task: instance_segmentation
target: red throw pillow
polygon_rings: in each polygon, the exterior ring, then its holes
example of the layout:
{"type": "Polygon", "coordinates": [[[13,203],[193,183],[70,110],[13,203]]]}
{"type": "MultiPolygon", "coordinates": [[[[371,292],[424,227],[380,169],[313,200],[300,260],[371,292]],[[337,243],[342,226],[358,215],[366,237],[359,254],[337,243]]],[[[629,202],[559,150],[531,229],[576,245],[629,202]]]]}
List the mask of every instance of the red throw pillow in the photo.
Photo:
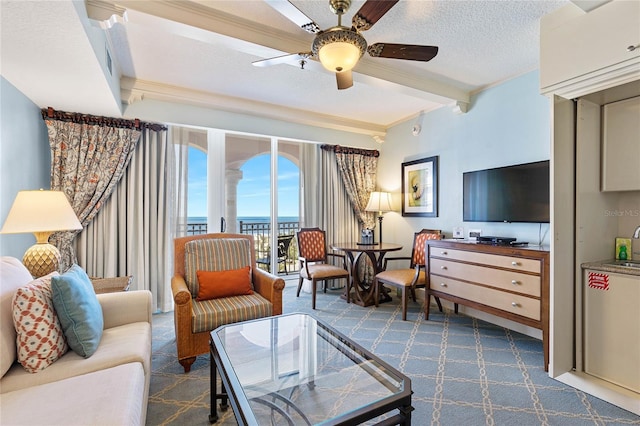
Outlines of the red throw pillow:
{"type": "Polygon", "coordinates": [[[220,271],[197,271],[199,290],[196,300],[200,301],[218,298],[253,294],[251,283],[250,270],[250,265],[240,269],[220,271]]]}

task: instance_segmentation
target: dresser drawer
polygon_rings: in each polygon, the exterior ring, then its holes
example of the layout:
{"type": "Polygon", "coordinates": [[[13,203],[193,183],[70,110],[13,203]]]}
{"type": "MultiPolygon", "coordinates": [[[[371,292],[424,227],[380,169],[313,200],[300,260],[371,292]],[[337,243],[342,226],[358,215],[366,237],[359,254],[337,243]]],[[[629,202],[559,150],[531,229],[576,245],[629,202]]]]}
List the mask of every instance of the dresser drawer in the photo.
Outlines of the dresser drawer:
{"type": "Polygon", "coordinates": [[[460,250],[438,247],[430,247],[431,256],[433,256],[482,264],[494,267],[507,268],[540,274],[541,270],[540,261],[533,259],[529,259],[484,253],[460,250]]]}
{"type": "Polygon", "coordinates": [[[430,277],[430,289],[469,300],[508,312],[519,315],[539,321],[541,317],[540,301],[532,298],[488,288],[460,281],[454,279],[431,274],[430,277]]]}
{"type": "Polygon", "coordinates": [[[541,278],[537,275],[533,275],[512,271],[457,262],[431,258],[429,262],[430,268],[430,273],[441,275],[448,277],[480,283],[486,285],[537,297],[541,297],[541,278]]]}

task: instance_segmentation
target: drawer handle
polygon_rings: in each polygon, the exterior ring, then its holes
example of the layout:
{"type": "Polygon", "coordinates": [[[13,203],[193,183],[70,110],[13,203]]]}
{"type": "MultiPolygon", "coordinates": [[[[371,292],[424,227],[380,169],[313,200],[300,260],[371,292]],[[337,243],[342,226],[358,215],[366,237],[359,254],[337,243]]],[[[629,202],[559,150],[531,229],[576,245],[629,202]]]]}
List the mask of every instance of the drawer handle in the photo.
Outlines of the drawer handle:
{"type": "Polygon", "coordinates": [[[447,287],[447,284],[446,283],[442,283],[441,281],[440,286],[443,287],[447,287]]]}
{"type": "Polygon", "coordinates": [[[448,254],[447,251],[441,251],[441,255],[447,255],[448,254]]]}
{"type": "Polygon", "coordinates": [[[512,261],[511,264],[514,266],[519,266],[520,263],[516,261],[512,261]]]}
{"type": "Polygon", "coordinates": [[[446,270],[448,268],[445,266],[441,266],[442,271],[443,270],[446,270]]]}
{"type": "Polygon", "coordinates": [[[516,280],[512,280],[511,283],[514,285],[519,285],[520,283],[520,282],[516,280]]]}
{"type": "Polygon", "coordinates": [[[510,304],[514,307],[518,307],[521,305],[516,302],[513,302],[510,304]]]}

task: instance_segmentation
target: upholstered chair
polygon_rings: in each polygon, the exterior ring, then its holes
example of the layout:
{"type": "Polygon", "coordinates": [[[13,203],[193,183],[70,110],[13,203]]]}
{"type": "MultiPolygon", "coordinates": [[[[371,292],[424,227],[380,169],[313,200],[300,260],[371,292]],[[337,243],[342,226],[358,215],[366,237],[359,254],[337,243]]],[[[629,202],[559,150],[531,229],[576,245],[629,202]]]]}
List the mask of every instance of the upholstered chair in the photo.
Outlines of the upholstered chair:
{"type": "Polygon", "coordinates": [[[333,279],[340,279],[345,278],[349,281],[349,273],[346,267],[345,258],[342,254],[330,253],[327,250],[325,231],[318,228],[302,228],[296,233],[297,239],[300,265],[299,282],[297,293],[297,297],[299,297],[304,279],[310,280],[312,284],[311,297],[312,295],[312,309],[316,309],[316,299],[317,281],[324,281],[323,289],[326,294],[326,280],[333,279]],[[341,266],[337,266],[328,262],[330,257],[338,259],[341,266]]]}
{"type": "Polygon", "coordinates": [[[256,267],[254,240],[252,235],[219,233],[183,237],[174,239],[174,273],[171,283],[174,302],[174,318],[178,360],[184,369],[185,373],[190,371],[191,366],[198,355],[208,353],[209,349],[210,332],[221,325],[275,315],[282,314],[282,292],[284,288],[284,280],[256,267]]]}
{"type": "MultiPolygon", "coordinates": [[[[426,282],[425,269],[425,244],[427,240],[442,239],[441,231],[437,230],[424,229],[414,234],[414,239],[411,257],[390,257],[385,259],[383,271],[377,274],[374,281],[375,291],[375,305],[378,306],[379,302],[379,298],[380,286],[385,284],[402,290],[402,319],[406,321],[407,313],[408,297],[410,293],[414,302],[416,301],[416,296],[415,289],[425,287],[426,282]],[[408,268],[402,269],[387,270],[387,265],[389,261],[403,261],[408,261],[408,268]]],[[[440,304],[439,300],[436,301],[440,304]]]]}

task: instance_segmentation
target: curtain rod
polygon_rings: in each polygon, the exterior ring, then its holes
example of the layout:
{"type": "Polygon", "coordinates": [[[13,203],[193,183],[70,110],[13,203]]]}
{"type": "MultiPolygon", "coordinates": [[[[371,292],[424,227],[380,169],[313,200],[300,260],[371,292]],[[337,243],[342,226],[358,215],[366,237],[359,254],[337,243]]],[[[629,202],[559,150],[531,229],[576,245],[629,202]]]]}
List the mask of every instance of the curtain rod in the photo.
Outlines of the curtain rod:
{"type": "Polygon", "coordinates": [[[326,151],[333,151],[337,153],[355,154],[359,154],[365,156],[379,157],[379,150],[370,150],[358,148],[350,147],[346,147],[335,145],[324,144],[319,147],[326,151]]]}
{"type": "Polygon", "coordinates": [[[66,121],[86,124],[107,126],[121,128],[138,129],[147,128],[156,131],[168,130],[166,126],[160,124],[154,123],[143,122],[138,119],[130,120],[77,113],[73,113],[53,110],[55,109],[51,107],[41,109],[42,119],[53,119],[61,121],[66,121]]]}

